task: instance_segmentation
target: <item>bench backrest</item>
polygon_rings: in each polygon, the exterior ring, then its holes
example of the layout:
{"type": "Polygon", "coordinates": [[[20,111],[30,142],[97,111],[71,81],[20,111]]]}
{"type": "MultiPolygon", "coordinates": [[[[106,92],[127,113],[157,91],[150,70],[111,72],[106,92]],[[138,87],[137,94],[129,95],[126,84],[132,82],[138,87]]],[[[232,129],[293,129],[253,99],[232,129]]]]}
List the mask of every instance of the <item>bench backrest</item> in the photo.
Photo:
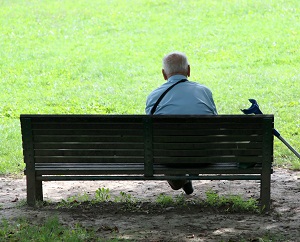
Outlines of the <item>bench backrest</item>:
{"type": "Polygon", "coordinates": [[[24,155],[25,163],[132,163],[145,164],[145,174],[150,176],[153,172],[153,164],[174,164],[183,162],[193,164],[223,162],[246,162],[255,163],[272,162],[273,152],[273,136],[272,132],[274,119],[273,115],[219,115],[215,116],[193,115],[173,115],[169,116],[151,115],[21,115],[21,121],[24,155]]]}

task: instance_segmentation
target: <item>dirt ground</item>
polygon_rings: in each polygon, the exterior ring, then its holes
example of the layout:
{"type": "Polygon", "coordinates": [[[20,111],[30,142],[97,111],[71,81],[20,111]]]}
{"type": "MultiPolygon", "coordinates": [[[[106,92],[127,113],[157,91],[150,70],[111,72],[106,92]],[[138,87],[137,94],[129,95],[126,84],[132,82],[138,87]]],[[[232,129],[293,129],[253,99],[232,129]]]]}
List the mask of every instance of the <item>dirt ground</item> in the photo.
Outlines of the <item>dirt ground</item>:
{"type": "MultiPolygon", "coordinates": [[[[13,221],[20,217],[25,217],[38,222],[57,215],[62,223],[70,226],[79,223],[85,227],[96,229],[100,238],[123,238],[132,241],[148,241],[152,242],[171,241],[186,241],[190,242],[199,241],[253,241],[257,241],[267,235],[275,241],[300,241],[300,172],[283,169],[275,169],[272,179],[272,209],[268,214],[240,213],[230,213],[218,210],[202,208],[196,206],[178,207],[159,207],[155,201],[161,193],[173,196],[180,195],[183,191],[172,191],[165,181],[117,181],[43,182],[44,200],[51,201],[51,205],[35,208],[17,205],[26,199],[26,190],[25,177],[19,178],[0,176],[0,221],[5,218],[13,221]],[[93,196],[98,188],[109,188],[111,196],[119,196],[121,191],[142,201],[140,209],[122,209],[121,205],[114,203],[107,203],[89,206],[81,206],[69,208],[59,208],[53,204],[69,197],[86,193],[93,196]]],[[[193,181],[195,192],[190,196],[185,195],[185,200],[192,201],[200,198],[205,200],[205,191],[211,189],[221,195],[231,195],[236,194],[257,199],[259,195],[259,183],[255,181],[193,181]]]]}

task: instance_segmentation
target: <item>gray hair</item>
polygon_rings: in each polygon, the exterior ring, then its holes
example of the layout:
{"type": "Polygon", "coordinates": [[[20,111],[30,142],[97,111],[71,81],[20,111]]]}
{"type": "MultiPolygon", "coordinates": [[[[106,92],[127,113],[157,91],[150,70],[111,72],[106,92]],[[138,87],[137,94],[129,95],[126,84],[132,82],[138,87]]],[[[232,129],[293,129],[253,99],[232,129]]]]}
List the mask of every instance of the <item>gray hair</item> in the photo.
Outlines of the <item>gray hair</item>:
{"type": "Polygon", "coordinates": [[[175,51],[168,54],[163,58],[163,68],[165,72],[167,75],[172,74],[183,73],[187,73],[188,71],[188,66],[189,64],[186,56],[184,53],[175,51]]]}

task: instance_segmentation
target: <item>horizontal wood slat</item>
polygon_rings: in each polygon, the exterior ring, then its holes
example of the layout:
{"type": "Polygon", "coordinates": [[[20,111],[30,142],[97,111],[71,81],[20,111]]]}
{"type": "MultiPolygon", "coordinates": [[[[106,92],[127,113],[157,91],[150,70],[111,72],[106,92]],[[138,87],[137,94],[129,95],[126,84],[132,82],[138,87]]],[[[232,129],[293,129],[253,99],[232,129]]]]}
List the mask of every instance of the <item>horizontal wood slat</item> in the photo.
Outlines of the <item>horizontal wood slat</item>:
{"type": "Polygon", "coordinates": [[[65,135],[58,136],[56,135],[38,135],[34,136],[34,141],[37,142],[88,142],[138,142],[143,143],[143,137],[141,136],[121,136],[123,135],[117,136],[91,136],[85,135],[87,136],[65,135]]]}
{"type": "Polygon", "coordinates": [[[181,135],[188,136],[188,135],[193,136],[210,136],[219,135],[217,136],[226,135],[245,135],[243,136],[255,135],[255,136],[264,134],[262,133],[264,132],[260,129],[246,129],[245,127],[242,129],[234,128],[236,129],[230,128],[232,129],[211,129],[203,127],[202,128],[198,127],[195,129],[188,129],[185,127],[178,127],[178,130],[172,129],[157,129],[153,131],[154,136],[164,136],[168,135],[173,136],[171,135],[177,136],[181,135]]]}
{"type": "Polygon", "coordinates": [[[140,163],[144,162],[144,157],[142,156],[115,156],[117,157],[111,156],[61,156],[35,156],[35,162],[38,163],[73,163],[88,163],[92,162],[107,163],[140,163]]]}
{"type": "Polygon", "coordinates": [[[118,156],[143,156],[144,154],[144,150],[142,149],[139,150],[135,149],[58,149],[60,150],[54,149],[41,149],[35,151],[35,155],[38,156],[113,156],[111,157],[118,156]]]}
{"type": "MultiPolygon", "coordinates": [[[[82,143],[80,142],[59,142],[61,143],[53,142],[44,142],[40,143],[34,143],[35,150],[42,149],[96,149],[100,148],[109,149],[113,148],[118,149],[143,149],[144,145],[143,143],[125,142],[127,143],[117,142],[86,142],[82,143]]],[[[247,142],[233,142],[213,143],[215,142],[207,143],[157,143],[153,144],[153,149],[156,150],[162,149],[167,150],[177,150],[181,149],[190,150],[204,149],[208,150],[219,149],[257,149],[262,146],[262,142],[251,142],[245,141],[247,142]]]]}
{"type": "Polygon", "coordinates": [[[246,141],[244,142],[214,142],[204,143],[206,142],[200,143],[184,143],[180,142],[176,143],[172,142],[157,143],[157,142],[153,144],[153,148],[155,150],[153,151],[162,149],[165,150],[182,150],[180,149],[187,150],[201,150],[206,149],[204,150],[225,149],[261,149],[260,147],[262,146],[262,142],[252,142],[246,141]]]}
{"type": "Polygon", "coordinates": [[[167,150],[162,149],[158,150],[154,150],[154,157],[158,157],[156,156],[163,157],[201,157],[206,156],[204,157],[217,156],[226,156],[230,155],[239,156],[262,156],[262,151],[258,149],[251,149],[253,150],[247,149],[216,149],[210,150],[206,149],[202,150],[167,150]]]}
{"type": "Polygon", "coordinates": [[[72,129],[85,130],[103,130],[112,129],[118,130],[129,129],[133,130],[134,129],[143,129],[143,126],[141,122],[133,122],[121,123],[116,120],[114,122],[108,123],[101,120],[101,122],[95,123],[95,121],[91,121],[87,120],[80,122],[76,120],[73,121],[75,122],[56,121],[50,122],[47,120],[43,122],[41,121],[32,123],[32,129],[36,131],[43,130],[68,130],[72,129]]]}
{"type": "MultiPolygon", "coordinates": [[[[35,156],[144,156],[144,150],[142,149],[35,149],[35,156]]],[[[181,149],[177,150],[172,150],[158,149],[154,151],[154,156],[160,156],[173,157],[180,156],[178,157],[185,156],[189,157],[208,156],[220,156],[233,155],[238,156],[253,155],[257,156],[262,155],[262,151],[258,149],[217,149],[189,150],[190,149],[185,150],[181,149]]]]}
{"type": "Polygon", "coordinates": [[[63,135],[82,136],[115,136],[113,135],[122,136],[126,136],[124,135],[131,136],[143,136],[143,128],[137,129],[131,129],[127,128],[121,129],[72,129],[67,128],[69,129],[51,129],[53,130],[48,129],[44,129],[34,130],[33,135],[49,135],[53,136],[55,135],[59,136],[63,135]]]}
{"type": "Polygon", "coordinates": [[[236,135],[232,135],[220,136],[216,135],[208,136],[177,136],[173,135],[175,136],[154,136],[153,139],[154,144],[157,143],[169,143],[174,142],[174,143],[178,142],[185,143],[208,143],[212,142],[216,143],[231,142],[244,142],[248,141],[253,142],[258,142],[262,141],[262,136],[254,136],[236,135]]]}
{"type": "MultiPolygon", "coordinates": [[[[171,179],[182,180],[187,178],[181,175],[161,175],[145,177],[143,174],[133,175],[124,175],[120,174],[112,175],[107,175],[63,175],[65,176],[59,175],[47,175],[45,176],[37,175],[36,178],[37,181],[88,181],[86,180],[93,181],[99,180],[112,181],[141,181],[150,180],[154,181],[167,180],[173,180],[171,179]]],[[[252,174],[250,169],[249,173],[243,173],[242,174],[235,173],[227,175],[212,173],[212,175],[206,175],[204,174],[200,176],[190,176],[189,179],[194,180],[260,180],[261,176],[256,173],[252,174]]],[[[262,204],[261,207],[266,208],[262,204]]]]}
{"type": "Polygon", "coordinates": [[[188,164],[195,163],[193,164],[210,163],[219,163],[226,162],[224,163],[233,162],[231,163],[239,162],[260,163],[263,161],[262,157],[252,156],[240,156],[242,157],[237,156],[233,156],[227,155],[229,156],[210,156],[204,157],[206,156],[200,157],[155,157],[153,162],[155,163],[153,164],[183,164],[190,163],[188,164]]]}
{"type": "MultiPolygon", "coordinates": [[[[42,164],[37,164],[36,169],[37,175],[75,175],[94,175],[98,174],[107,175],[120,174],[124,175],[137,174],[143,174],[144,168],[144,163],[129,163],[125,164],[121,163],[111,164],[87,163],[89,164],[71,163],[66,164],[64,163],[44,163],[42,164]]],[[[259,174],[261,171],[261,167],[257,166],[247,170],[243,169],[239,169],[237,165],[230,163],[217,163],[201,167],[172,167],[161,165],[155,165],[156,174],[182,174],[183,170],[187,174],[217,174],[225,170],[227,171],[227,174],[259,174]]]]}
{"type": "MultiPolygon", "coordinates": [[[[144,162],[144,156],[115,156],[117,157],[109,156],[50,156],[35,156],[35,161],[38,163],[67,163],[71,162],[78,163],[88,163],[92,162],[107,163],[137,163],[144,162]]],[[[262,163],[262,157],[252,156],[227,156],[215,156],[205,157],[207,156],[199,157],[183,157],[185,156],[179,157],[154,157],[153,163],[162,164],[192,163],[196,164],[207,163],[233,162],[245,162],[262,163]]]]}
{"type": "Polygon", "coordinates": [[[112,149],[110,148],[119,149],[143,149],[145,145],[141,142],[136,143],[134,142],[83,142],[85,143],[79,142],[41,142],[39,143],[35,143],[34,146],[35,150],[44,149],[112,149]]]}

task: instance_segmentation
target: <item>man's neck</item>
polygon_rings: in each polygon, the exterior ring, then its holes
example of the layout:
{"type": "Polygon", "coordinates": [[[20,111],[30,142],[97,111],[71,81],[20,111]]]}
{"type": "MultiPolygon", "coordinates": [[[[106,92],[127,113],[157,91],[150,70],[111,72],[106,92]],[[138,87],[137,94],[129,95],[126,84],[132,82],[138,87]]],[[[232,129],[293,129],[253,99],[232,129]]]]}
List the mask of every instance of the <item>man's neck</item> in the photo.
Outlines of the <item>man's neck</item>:
{"type": "Polygon", "coordinates": [[[173,76],[177,75],[181,75],[186,77],[187,79],[187,75],[188,74],[179,72],[177,73],[169,73],[171,74],[167,75],[167,79],[168,79],[173,76]]]}
{"type": "Polygon", "coordinates": [[[177,81],[182,79],[186,79],[188,78],[184,75],[178,74],[179,75],[174,75],[170,76],[167,80],[168,82],[172,82],[177,81]]]}

